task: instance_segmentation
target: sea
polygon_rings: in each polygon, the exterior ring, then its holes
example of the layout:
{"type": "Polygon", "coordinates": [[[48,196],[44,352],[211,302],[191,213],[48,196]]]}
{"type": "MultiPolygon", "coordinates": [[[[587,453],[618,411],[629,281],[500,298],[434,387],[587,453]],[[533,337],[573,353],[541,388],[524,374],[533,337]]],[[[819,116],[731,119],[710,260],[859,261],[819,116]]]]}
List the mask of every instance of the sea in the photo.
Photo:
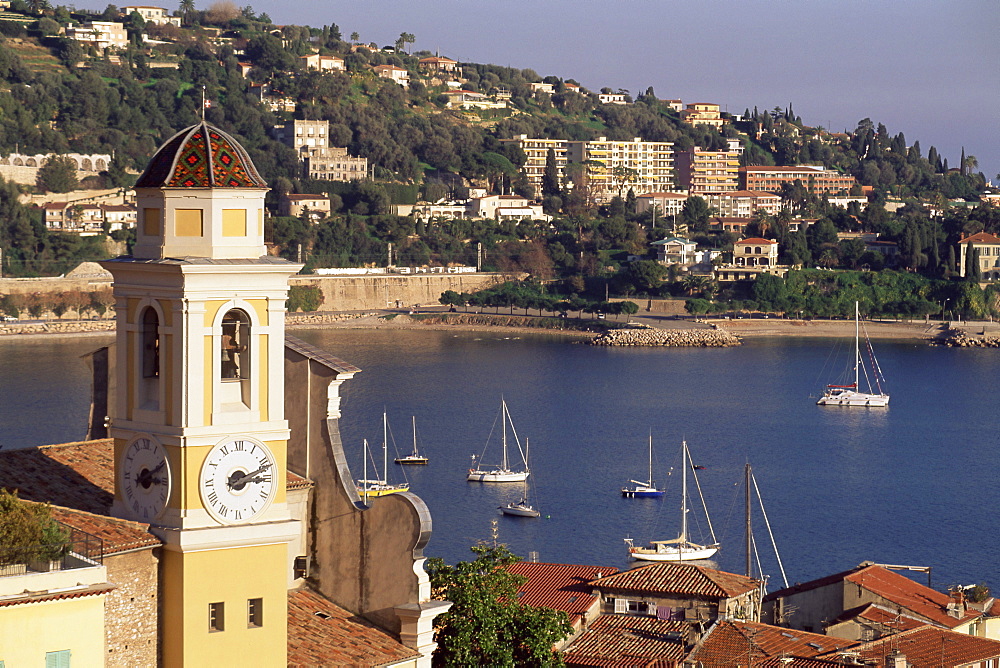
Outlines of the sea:
{"type": "MultiPolygon", "coordinates": [[[[995,557],[1000,498],[996,382],[1000,375],[1000,350],[934,347],[910,341],[877,341],[876,352],[892,398],[888,409],[820,407],[814,403],[824,384],[836,380],[836,350],[850,350],[854,340],[778,338],[749,339],[736,348],[603,348],[551,335],[440,331],[327,329],[294,331],[295,335],[363,369],[342,386],[342,437],[352,469],[361,478],[363,439],[374,445],[374,464],[381,468],[382,416],[388,415],[389,482],[407,481],[432,511],[433,535],[424,553],[451,563],[474,558],[469,548],[477,543],[503,543],[519,556],[547,562],[628,568],[627,536],[637,544],[677,537],[681,516],[680,450],[687,441],[714,532],[722,547],[712,565],[739,573],[745,568],[744,470],[750,463],[767,520],[753,494],[754,571],[766,574],[770,590],[852,568],[863,561],[932,568],[912,576],[939,589],[956,584],[1000,584],[1000,561],[995,557]],[[523,485],[471,483],[465,479],[474,454],[485,465],[499,463],[501,445],[498,412],[506,400],[519,442],[530,449],[529,497],[542,513],[540,519],[501,516],[498,506],[521,497],[523,485]],[[653,477],[667,492],[659,499],[622,498],[621,487],[647,477],[649,439],[653,447],[653,477]],[[414,418],[419,450],[431,459],[427,466],[398,467],[391,460],[412,450],[414,418]]],[[[112,340],[103,336],[0,338],[0,447],[17,448],[79,440],[85,437],[91,378],[85,355],[112,340]]],[[[688,516],[693,540],[708,540],[708,524],[692,478],[688,516]]],[[[520,459],[513,436],[508,432],[509,457],[520,459]]]]}

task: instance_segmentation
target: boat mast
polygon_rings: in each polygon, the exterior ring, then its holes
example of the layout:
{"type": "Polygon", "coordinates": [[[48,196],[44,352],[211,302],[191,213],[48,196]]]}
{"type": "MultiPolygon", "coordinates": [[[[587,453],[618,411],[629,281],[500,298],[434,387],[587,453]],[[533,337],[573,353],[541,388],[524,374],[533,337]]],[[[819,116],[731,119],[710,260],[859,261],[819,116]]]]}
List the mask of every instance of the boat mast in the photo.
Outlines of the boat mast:
{"type": "Polygon", "coordinates": [[[750,489],[751,477],[751,467],[748,461],[745,465],[745,529],[746,533],[745,540],[746,559],[745,568],[745,575],[752,578],[751,565],[752,537],[751,514],[751,493],[750,489]]]}
{"type": "Polygon", "coordinates": [[[508,416],[507,407],[504,398],[502,401],[502,421],[503,423],[502,428],[503,434],[502,441],[503,449],[501,470],[506,471],[508,470],[507,450],[507,443],[506,428],[508,416]]]}
{"type": "Polygon", "coordinates": [[[652,468],[652,448],[651,431],[650,429],[649,438],[649,457],[648,478],[648,482],[647,486],[651,488],[653,487],[652,468]]]}
{"type": "Polygon", "coordinates": [[[415,426],[415,416],[411,416],[412,418],[413,442],[413,455],[416,456],[418,455],[417,448],[417,444],[415,426]]]}
{"type": "Polygon", "coordinates": [[[683,544],[687,542],[687,510],[686,506],[687,492],[687,468],[688,464],[687,459],[687,448],[686,441],[682,439],[682,507],[681,505],[682,514],[681,531],[678,543],[683,544]]]}
{"type": "Polygon", "coordinates": [[[383,416],[383,475],[382,484],[387,484],[387,416],[387,412],[384,411],[383,416]]]}
{"type": "Polygon", "coordinates": [[[860,355],[859,340],[859,302],[855,301],[855,315],[856,327],[854,364],[855,378],[855,390],[860,392],[859,379],[859,369],[861,361],[860,355]]]}
{"type": "Polygon", "coordinates": [[[367,439],[364,439],[363,454],[363,476],[362,485],[365,502],[367,505],[368,487],[367,470],[368,448],[367,439]]]}

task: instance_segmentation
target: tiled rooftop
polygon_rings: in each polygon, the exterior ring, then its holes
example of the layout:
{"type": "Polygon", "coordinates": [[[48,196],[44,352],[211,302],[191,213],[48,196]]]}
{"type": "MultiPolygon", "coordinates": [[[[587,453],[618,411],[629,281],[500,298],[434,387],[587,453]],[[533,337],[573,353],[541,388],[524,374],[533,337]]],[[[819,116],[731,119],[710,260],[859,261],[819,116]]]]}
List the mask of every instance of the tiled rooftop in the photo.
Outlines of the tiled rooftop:
{"type": "Polygon", "coordinates": [[[886,634],[917,628],[926,624],[925,621],[879,605],[873,603],[856,607],[844,612],[831,622],[830,625],[851,621],[855,621],[878,627],[886,634]]]}
{"type": "Polygon", "coordinates": [[[918,628],[862,644],[854,648],[863,660],[875,660],[878,665],[884,665],[883,661],[885,656],[897,649],[906,657],[907,665],[917,667],[928,666],[944,666],[955,667],[1000,658],[1000,641],[972,636],[926,625],[918,628]]]}
{"type": "Polygon", "coordinates": [[[564,655],[567,666],[582,666],[606,668],[621,668],[663,666],[674,666],[683,658],[686,650],[682,639],[687,625],[683,622],[662,620],[650,617],[621,615],[600,615],[582,635],[569,646],[564,655]]]}
{"type": "Polygon", "coordinates": [[[959,240],[959,243],[962,244],[970,242],[974,244],[1000,244],[1000,237],[986,232],[980,232],[959,240]]]}
{"type": "Polygon", "coordinates": [[[319,594],[309,589],[301,589],[288,593],[288,666],[381,666],[417,657],[418,652],[401,644],[397,638],[367,621],[337,606],[319,594]]]}
{"type": "Polygon", "coordinates": [[[613,574],[617,572],[617,568],[607,567],[542,563],[519,562],[509,566],[507,570],[528,578],[527,582],[518,588],[518,602],[526,605],[565,611],[570,617],[571,622],[576,622],[575,618],[584,615],[597,599],[592,595],[593,589],[590,582],[603,574],[613,574]]]}
{"type": "Polygon", "coordinates": [[[814,658],[852,646],[855,642],[823,635],[794,630],[754,622],[719,621],[705,637],[689,658],[708,666],[729,665],[733,657],[741,656],[746,657],[752,652],[755,659],[760,659],[784,657],[814,658]]]}
{"type": "Polygon", "coordinates": [[[101,539],[105,556],[144,547],[152,547],[160,545],[161,541],[147,530],[150,525],[56,506],[52,506],[53,517],[57,520],[101,539]]]}
{"type": "Polygon", "coordinates": [[[636,568],[603,578],[595,582],[594,586],[603,589],[624,590],[654,594],[675,594],[721,598],[728,598],[741,595],[756,588],[759,583],[752,578],[691,564],[654,563],[647,566],[636,568]]]}

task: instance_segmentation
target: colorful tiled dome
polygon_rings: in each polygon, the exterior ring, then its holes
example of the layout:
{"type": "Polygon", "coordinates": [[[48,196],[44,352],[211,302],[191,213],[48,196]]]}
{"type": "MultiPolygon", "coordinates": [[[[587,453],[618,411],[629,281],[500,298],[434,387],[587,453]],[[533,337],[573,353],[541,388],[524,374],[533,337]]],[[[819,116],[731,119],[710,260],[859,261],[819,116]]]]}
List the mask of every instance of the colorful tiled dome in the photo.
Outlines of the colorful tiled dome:
{"type": "Polygon", "coordinates": [[[160,147],[135,185],[136,188],[184,187],[201,188],[209,187],[224,188],[267,188],[266,183],[258,173],[245,149],[232,136],[204,122],[185,129],[176,134],[160,147]]]}

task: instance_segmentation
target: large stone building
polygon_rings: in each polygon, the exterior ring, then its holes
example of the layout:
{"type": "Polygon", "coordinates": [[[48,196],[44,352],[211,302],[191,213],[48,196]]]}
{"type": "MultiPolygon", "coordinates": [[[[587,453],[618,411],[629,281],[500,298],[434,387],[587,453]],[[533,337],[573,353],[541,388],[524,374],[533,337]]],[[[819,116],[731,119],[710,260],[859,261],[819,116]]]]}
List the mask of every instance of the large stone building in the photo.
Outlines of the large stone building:
{"type": "Polygon", "coordinates": [[[364,157],[351,156],[345,147],[331,147],[329,141],[329,121],[295,120],[290,124],[274,126],[272,136],[279,141],[295,149],[300,159],[303,178],[338,181],[350,181],[366,178],[368,171],[368,160],[364,157]]]}
{"type": "Polygon", "coordinates": [[[740,185],[742,189],[778,193],[784,184],[798,181],[812,194],[816,195],[848,193],[856,184],[855,177],[816,165],[801,165],[797,166],[748,166],[739,168],[740,185]]]}

